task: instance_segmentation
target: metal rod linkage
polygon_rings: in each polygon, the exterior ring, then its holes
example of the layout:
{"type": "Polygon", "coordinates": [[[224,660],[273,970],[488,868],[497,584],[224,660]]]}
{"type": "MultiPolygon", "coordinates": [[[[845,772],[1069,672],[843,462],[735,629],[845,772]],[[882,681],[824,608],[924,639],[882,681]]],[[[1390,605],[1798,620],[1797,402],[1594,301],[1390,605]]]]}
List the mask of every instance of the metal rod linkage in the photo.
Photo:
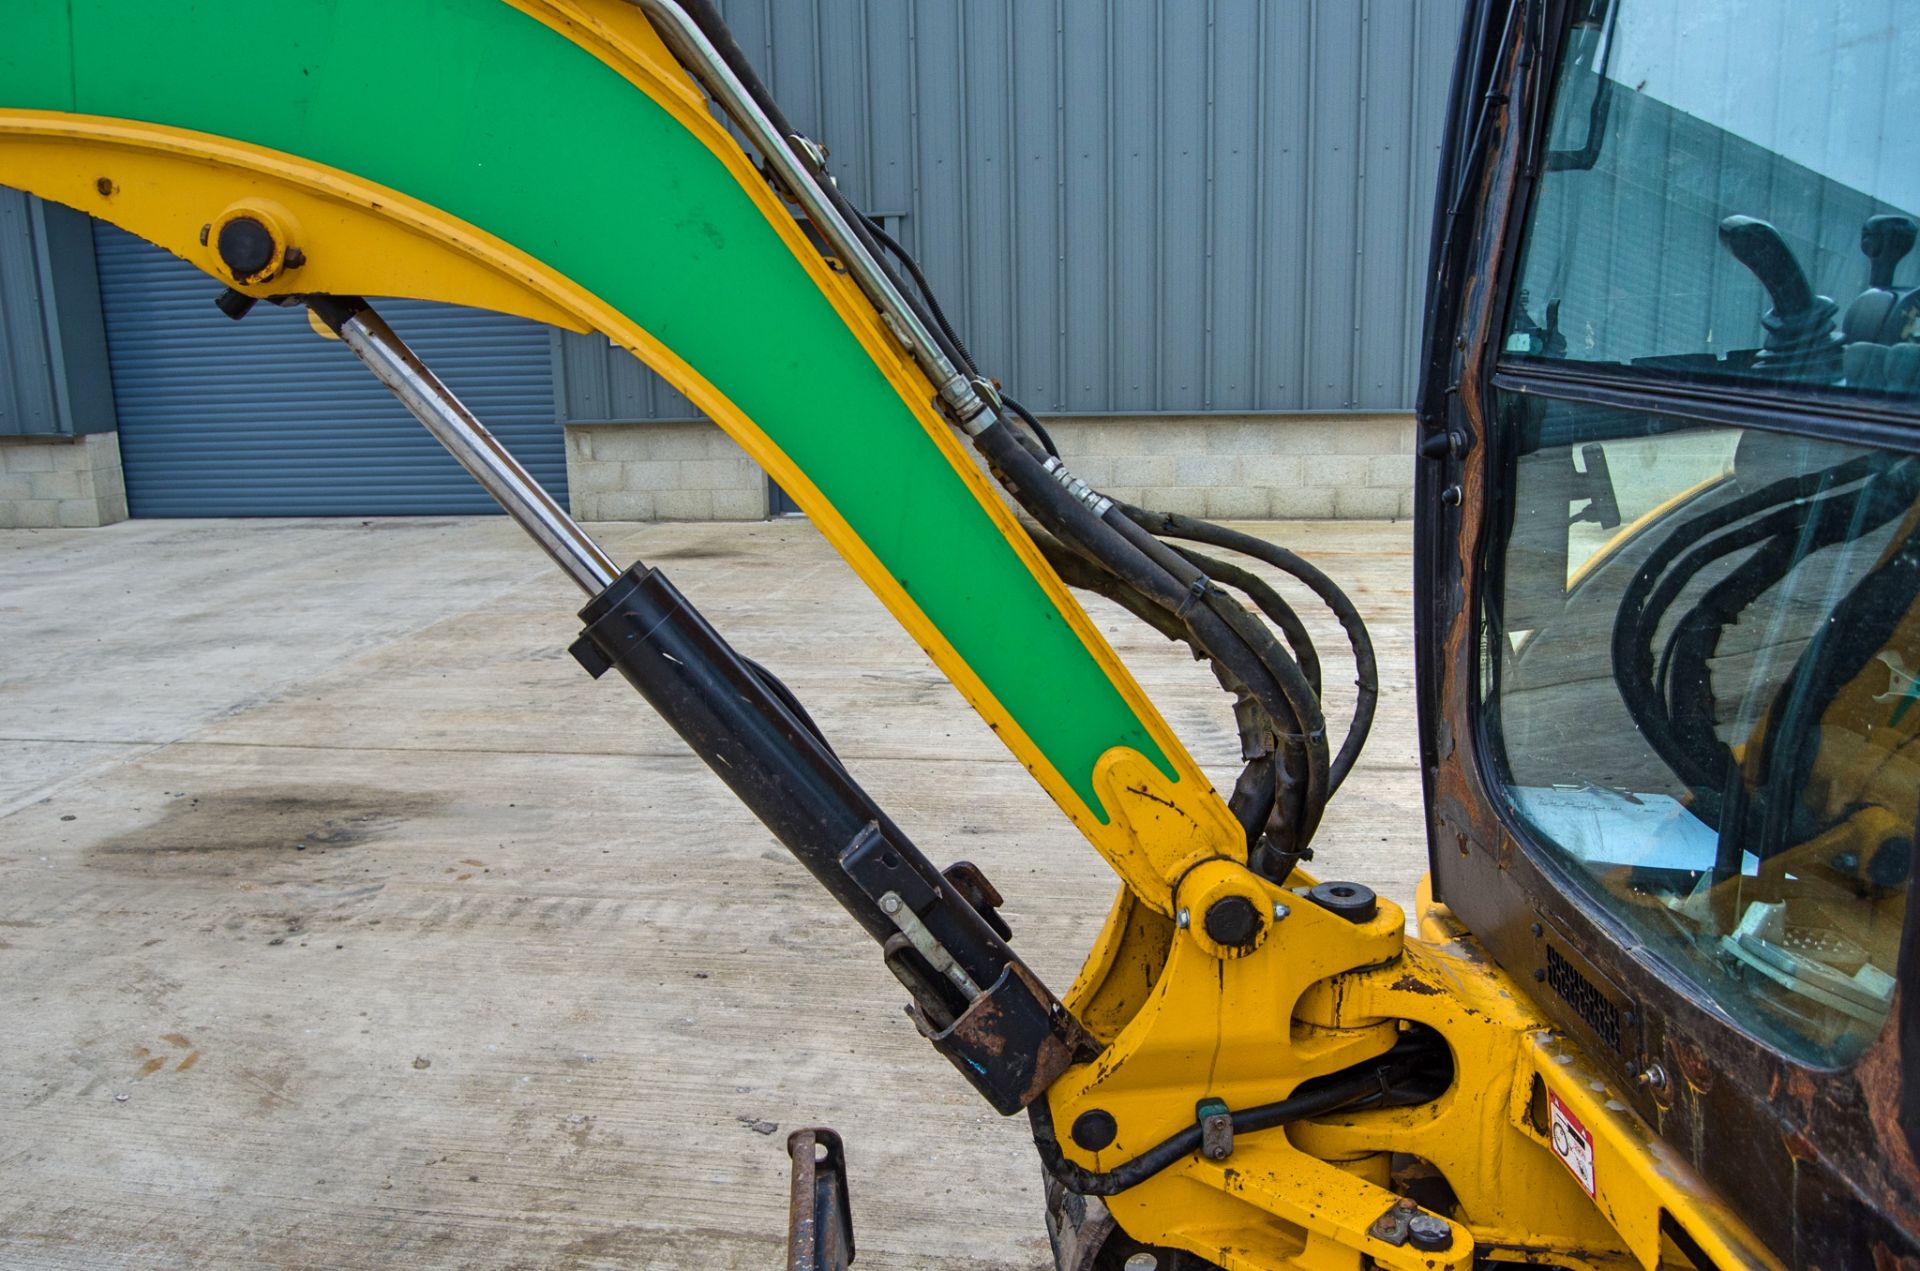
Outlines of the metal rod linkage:
{"type": "Polygon", "coordinates": [[[820,175],[805,166],[702,28],[676,0],[627,0],[640,8],[684,67],[694,76],[749,139],[800,205],[835,255],[935,386],[957,423],[971,435],[995,421],[993,406],[972,382],[950,361],[915,307],[906,299],[883,265],[867,250],[823,188],[820,175]]]}
{"type": "Polygon", "coordinates": [[[364,301],[353,297],[313,296],[306,299],[310,308],[348,347],[506,511],[589,596],[598,595],[621,573],[600,546],[590,537],[364,301]]]}

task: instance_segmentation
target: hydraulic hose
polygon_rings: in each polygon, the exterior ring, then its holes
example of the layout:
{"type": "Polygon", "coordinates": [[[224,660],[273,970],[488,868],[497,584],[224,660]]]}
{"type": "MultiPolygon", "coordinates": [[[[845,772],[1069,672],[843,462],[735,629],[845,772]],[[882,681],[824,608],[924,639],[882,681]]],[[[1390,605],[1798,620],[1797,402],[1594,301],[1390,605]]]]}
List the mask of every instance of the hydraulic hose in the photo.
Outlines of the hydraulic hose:
{"type": "MultiPolygon", "coordinates": [[[[1444,1072],[1426,1044],[1406,1041],[1376,1062],[1308,1084],[1287,1099],[1230,1112],[1235,1137],[1338,1111],[1349,1111],[1390,1103],[1427,1101],[1441,1094],[1452,1075],[1445,1072],[1445,1080],[1420,1079],[1436,1072],[1444,1072]]],[[[1070,1191],[1086,1196],[1111,1197],[1136,1186],[1201,1149],[1202,1127],[1195,1123],[1111,1170],[1093,1171],[1069,1161],[1061,1149],[1047,1098],[1037,1099],[1028,1107],[1032,1134],[1044,1168],[1070,1191]]]]}
{"type": "Polygon", "coordinates": [[[1034,415],[1018,401],[1002,392],[1001,398],[1003,403],[1017,415],[1026,424],[1047,454],[1051,457],[1057,459],[1061,457],[1059,451],[1050,434],[1034,415]]]}
{"type": "Polygon", "coordinates": [[[960,366],[974,375],[979,373],[971,353],[947,317],[916,259],[873,218],[861,213],[859,219],[873,239],[890,253],[908,273],[936,326],[950,344],[960,366]]]}
{"type": "Polygon", "coordinates": [[[1184,586],[1205,607],[1246,649],[1263,679],[1250,679],[1225,662],[1244,686],[1266,705],[1283,748],[1276,798],[1283,800],[1289,812],[1286,828],[1288,850],[1312,838],[1331,793],[1325,724],[1319,697],[1294,660],[1281,651],[1270,630],[1212,584],[1207,575],[1137,523],[1117,504],[1104,515],[1107,522],[1184,586]]]}
{"type": "Polygon", "coordinates": [[[1293,657],[1316,696],[1320,695],[1322,671],[1317,652],[1310,635],[1294,610],[1263,578],[1237,566],[1176,545],[1173,550],[1213,580],[1245,593],[1261,611],[1285,636],[1293,657]]]}
{"type": "MultiPolygon", "coordinates": [[[[1657,753],[1692,789],[1711,795],[1725,772],[1724,757],[1716,741],[1705,754],[1693,753],[1688,744],[1674,733],[1664,685],[1671,673],[1670,657],[1662,654],[1657,671],[1652,646],[1660,621],[1687,584],[1715,560],[1780,534],[1797,534],[1825,501],[1813,498],[1823,488],[1830,491],[1873,474],[1872,457],[1862,457],[1815,472],[1784,479],[1700,514],[1668,535],[1641,565],[1623,593],[1610,644],[1615,677],[1622,699],[1657,753]],[[1763,513],[1743,526],[1738,522],[1763,513]]],[[[1711,823],[1719,819],[1712,807],[1701,807],[1711,823]]]]}
{"type": "Polygon", "coordinates": [[[1076,550],[1182,621],[1197,646],[1257,695],[1276,722],[1276,731],[1284,745],[1304,750],[1308,799],[1300,816],[1289,820],[1287,838],[1304,843],[1303,828],[1317,821],[1319,806],[1324,800],[1324,732],[1313,733],[1309,721],[1317,717],[1317,703],[1292,661],[1281,656],[1310,708],[1303,720],[1267,665],[1210,603],[1218,591],[1203,574],[1113,510],[1110,499],[1097,498],[1092,508],[1059,482],[1027,448],[1031,440],[997,420],[974,435],[975,443],[1024,508],[1071,549],[1076,550]],[[1313,762],[1313,742],[1320,741],[1318,763],[1313,762]]]}
{"type": "Polygon", "coordinates": [[[1091,564],[1109,594],[1136,593],[1147,605],[1175,621],[1184,637],[1213,662],[1224,686],[1241,698],[1242,733],[1249,760],[1271,771],[1240,782],[1233,804],[1244,826],[1263,825],[1263,841],[1294,858],[1301,854],[1352,755],[1339,768],[1328,762],[1318,665],[1303,626],[1270,587],[1219,562],[1202,563],[1174,550],[1078,482],[1071,491],[1054,480],[1059,461],[1055,442],[1033,414],[980,379],[973,357],[936,298],[917,262],[881,226],[861,213],[832,180],[822,179],[823,151],[796,134],[730,35],[711,0],[676,0],[676,6],[648,4],[682,57],[724,68],[701,81],[726,90],[724,105],[748,131],[773,176],[810,215],[829,222],[820,232],[838,248],[876,304],[907,321],[917,358],[938,383],[939,396],[1019,502],[1070,550],[1091,564]],[[1215,584],[1214,575],[1243,590],[1286,636],[1292,656],[1268,627],[1215,584]],[[1263,713],[1277,747],[1271,753],[1254,728],[1263,713]],[[913,285],[904,288],[882,256],[892,256],[913,285]],[[696,37],[674,27],[675,15],[699,29],[696,37]],[[1008,426],[1016,415],[1026,430],[1008,426]]]}
{"type": "Polygon", "coordinates": [[[1120,505],[1125,514],[1150,533],[1225,548],[1266,562],[1302,582],[1333,613],[1348,638],[1356,666],[1356,698],[1354,714],[1341,748],[1330,766],[1329,795],[1345,780],[1367,739],[1376,710],[1378,695],[1377,663],[1371,639],[1364,622],[1350,598],[1320,570],[1287,549],[1245,533],[1195,518],[1120,505]]]}

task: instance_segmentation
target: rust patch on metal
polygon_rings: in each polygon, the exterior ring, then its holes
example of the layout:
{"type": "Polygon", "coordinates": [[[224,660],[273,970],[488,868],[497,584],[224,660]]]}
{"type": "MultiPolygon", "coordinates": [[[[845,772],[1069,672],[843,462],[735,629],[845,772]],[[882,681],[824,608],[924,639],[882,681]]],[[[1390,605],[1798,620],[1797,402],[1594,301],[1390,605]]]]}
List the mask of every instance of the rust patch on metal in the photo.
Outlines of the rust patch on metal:
{"type": "Polygon", "coordinates": [[[1676,1067],[1687,1086],[1696,1093],[1706,1093],[1712,1089],[1715,1081],[1715,1070],[1700,1047],[1683,1041],[1672,1044],[1672,1052],[1676,1067]]]}
{"type": "Polygon", "coordinates": [[[1003,1012],[989,995],[982,995],[953,1023],[951,1035],[966,1042],[972,1047],[996,1058],[1004,1056],[1006,1040],[1000,1029],[1003,1012]]]}

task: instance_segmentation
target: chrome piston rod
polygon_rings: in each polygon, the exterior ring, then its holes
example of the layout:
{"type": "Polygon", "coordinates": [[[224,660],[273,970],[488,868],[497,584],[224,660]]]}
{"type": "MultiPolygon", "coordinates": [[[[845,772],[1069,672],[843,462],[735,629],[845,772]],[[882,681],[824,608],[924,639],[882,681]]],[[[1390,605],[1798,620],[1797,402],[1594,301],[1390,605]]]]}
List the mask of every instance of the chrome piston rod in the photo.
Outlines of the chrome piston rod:
{"type": "Polygon", "coordinates": [[[312,296],[308,306],[322,320],[582,590],[592,597],[602,592],[620,575],[612,560],[364,301],[346,297],[312,296]]]}

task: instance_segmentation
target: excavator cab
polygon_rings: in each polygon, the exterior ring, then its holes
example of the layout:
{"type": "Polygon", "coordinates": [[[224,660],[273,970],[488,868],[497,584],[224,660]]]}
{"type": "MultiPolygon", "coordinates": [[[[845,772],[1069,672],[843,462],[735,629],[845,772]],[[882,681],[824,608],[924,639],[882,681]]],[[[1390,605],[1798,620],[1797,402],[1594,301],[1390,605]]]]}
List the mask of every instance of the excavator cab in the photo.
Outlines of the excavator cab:
{"type": "Polygon", "coordinates": [[[1890,59],[1915,38],[1886,12],[1767,4],[1665,6],[1642,0],[1480,6],[1471,16],[1456,83],[1424,371],[1418,560],[1420,686],[1434,893],[1606,1071],[1649,1127],[1684,1155],[1788,1266],[1869,1266],[1909,1256],[1920,1141],[1920,1019],[1911,913],[1920,765],[1920,274],[1908,260],[1920,211],[1912,134],[1889,113],[1909,93],[1890,59]]]}

